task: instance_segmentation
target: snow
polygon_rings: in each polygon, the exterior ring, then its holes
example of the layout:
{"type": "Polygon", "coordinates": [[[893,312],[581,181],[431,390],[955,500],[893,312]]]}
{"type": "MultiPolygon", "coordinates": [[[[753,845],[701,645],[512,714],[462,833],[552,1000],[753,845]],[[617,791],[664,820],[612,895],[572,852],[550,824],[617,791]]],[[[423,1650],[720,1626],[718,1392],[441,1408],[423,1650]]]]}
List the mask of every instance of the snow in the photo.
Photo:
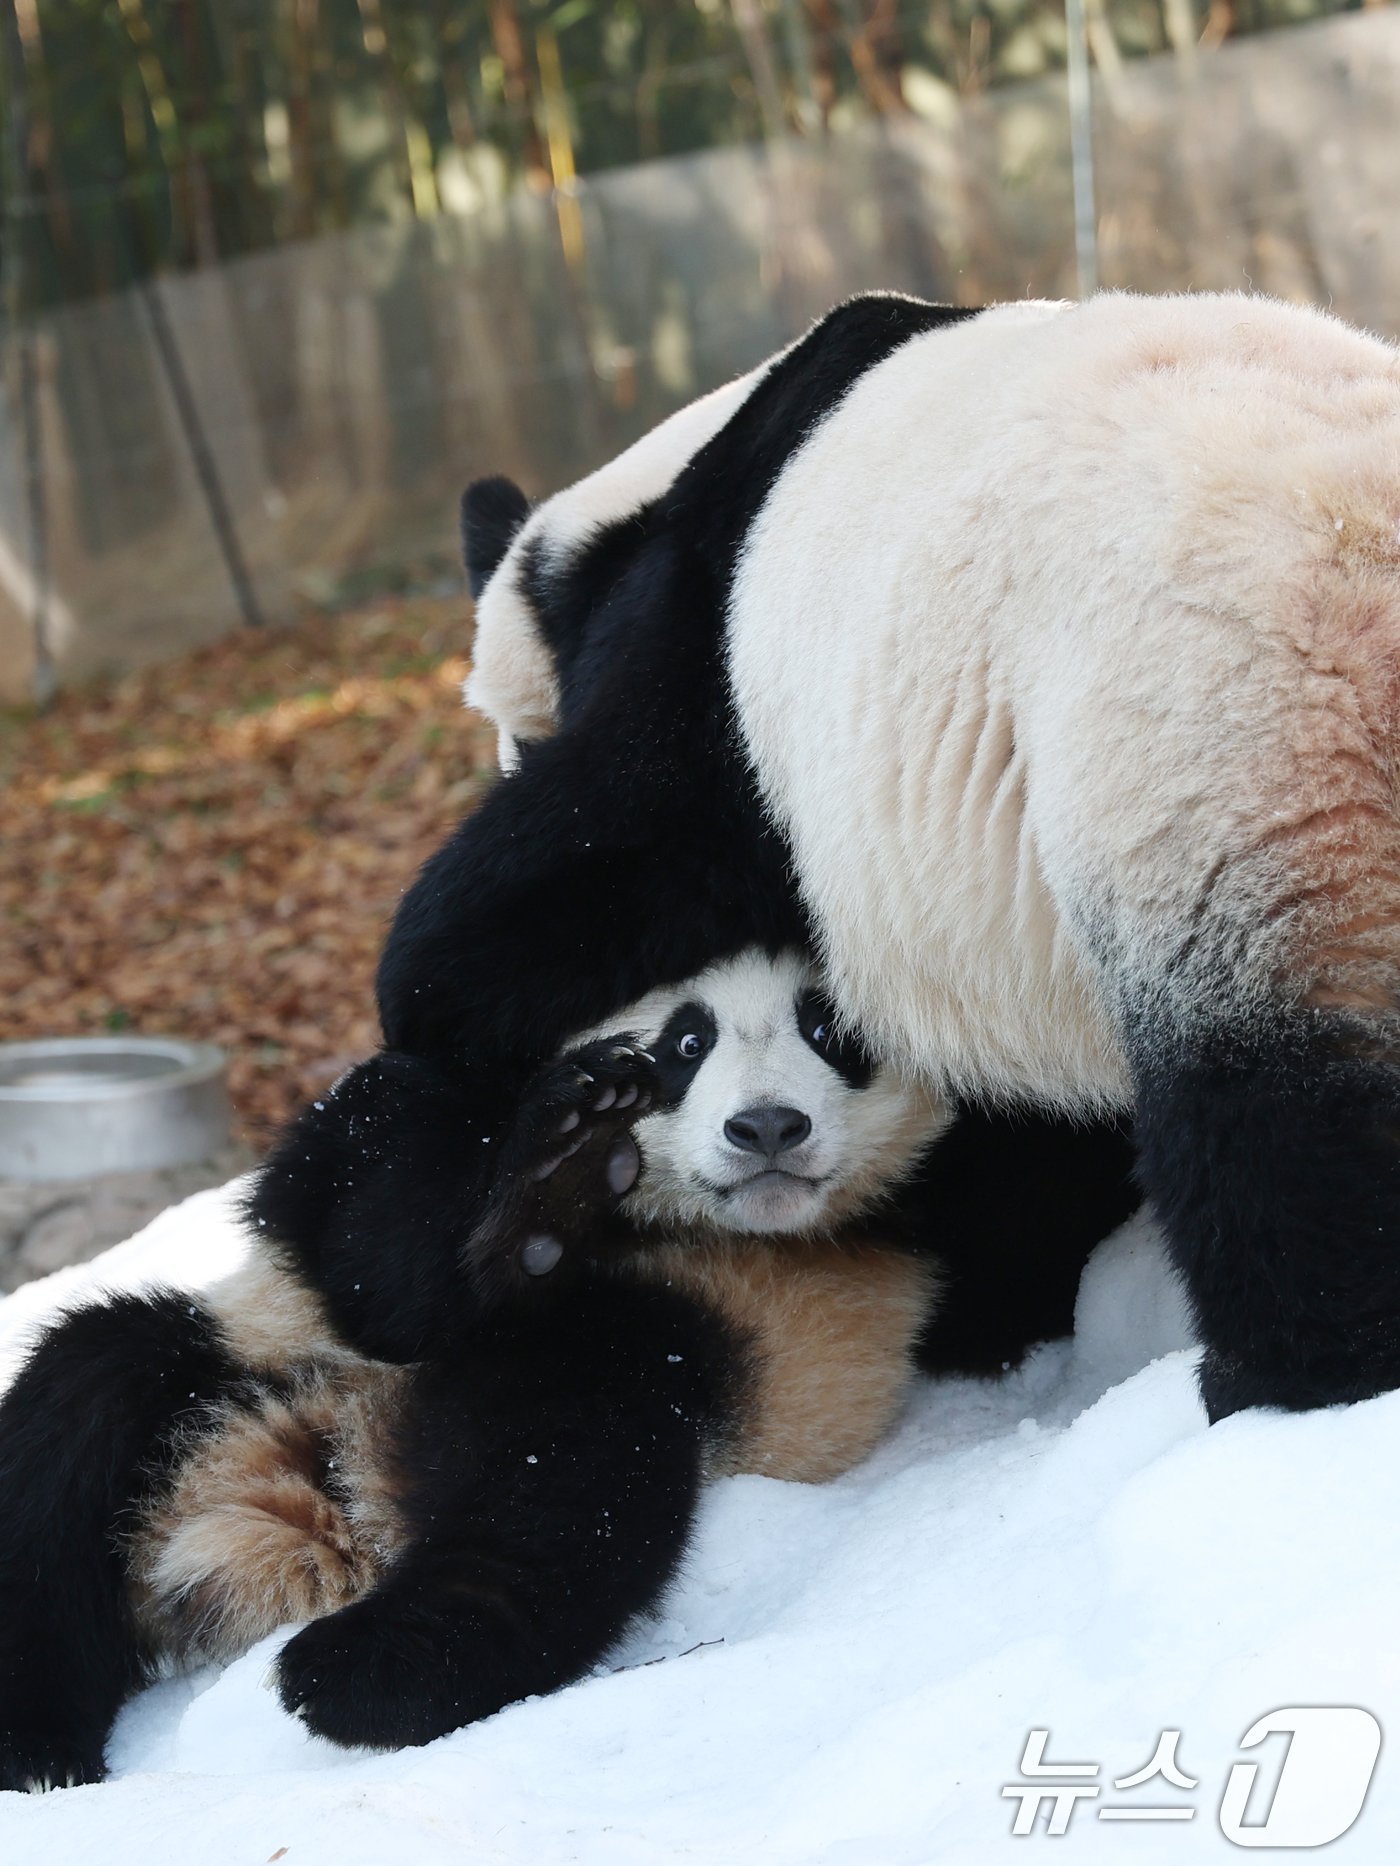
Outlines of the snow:
{"type": "MultiPolygon", "coordinates": [[[[1139,1219],[1099,1250],[1084,1279],[1075,1341],[1044,1348],[1007,1381],[922,1384],[893,1438],[859,1472],[823,1489],[732,1478],[708,1494],[695,1553],[659,1620],[631,1636],[611,1671],[421,1749],[383,1757],[341,1752],[304,1736],[265,1687],[274,1638],[231,1667],[154,1686],[123,1713],[111,1747],[112,1782],[44,1797],[0,1795],[0,1859],[8,1866],[177,1862],[182,1866],[437,1866],[437,1862],[721,1866],[975,1866],[1053,1846],[1112,1863],[1238,1857],[1217,1819],[1231,1765],[1258,1761],[1262,1820],[1287,1736],[1241,1752],[1247,1728],[1280,1707],[1361,1706],[1386,1725],[1400,1698],[1400,1502],[1396,1477],[1400,1395],[1299,1418],[1251,1413],[1206,1430],[1182,1308],[1149,1224],[1139,1219]],[[1050,1762],[1101,1765],[1062,1838],[1012,1836],[1023,1752],[1034,1729],[1050,1762]],[[1113,1786],[1151,1760],[1164,1730],[1180,1730],[1177,1763],[1199,1786],[1113,1786]],[[1099,1821],[1099,1808],[1195,1807],[1191,1822],[1099,1821]]],[[[0,1302],[0,1379],[38,1322],[89,1291],[174,1280],[193,1289],[224,1273],[242,1252],[226,1193],[206,1193],[165,1214],[129,1244],[0,1302]]],[[[1361,1818],[1327,1855],[1349,1864],[1393,1860],[1400,1827],[1400,1762],[1383,1749],[1361,1818]]],[[[1326,1768],[1304,1781],[1289,1751],[1285,1780],[1315,1812],[1334,1786],[1326,1768]]]]}

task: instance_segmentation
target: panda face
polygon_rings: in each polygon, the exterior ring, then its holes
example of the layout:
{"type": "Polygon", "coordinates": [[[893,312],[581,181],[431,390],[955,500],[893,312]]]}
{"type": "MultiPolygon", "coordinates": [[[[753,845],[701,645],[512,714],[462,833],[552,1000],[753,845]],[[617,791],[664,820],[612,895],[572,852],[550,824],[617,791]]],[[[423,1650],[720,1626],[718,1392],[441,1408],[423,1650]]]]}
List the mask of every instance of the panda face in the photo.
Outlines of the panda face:
{"type": "Polygon", "coordinates": [[[877,1199],[910,1170],[951,1117],[921,1086],[877,1062],[838,1023],[814,967],[796,953],[773,958],[751,950],[673,988],[655,992],[609,1023],[609,1031],[628,1030],[656,1059],[663,1104],[636,1127],[645,1167],[626,1207],[637,1222],[751,1233],[794,1233],[827,1228],[877,1199]]]}

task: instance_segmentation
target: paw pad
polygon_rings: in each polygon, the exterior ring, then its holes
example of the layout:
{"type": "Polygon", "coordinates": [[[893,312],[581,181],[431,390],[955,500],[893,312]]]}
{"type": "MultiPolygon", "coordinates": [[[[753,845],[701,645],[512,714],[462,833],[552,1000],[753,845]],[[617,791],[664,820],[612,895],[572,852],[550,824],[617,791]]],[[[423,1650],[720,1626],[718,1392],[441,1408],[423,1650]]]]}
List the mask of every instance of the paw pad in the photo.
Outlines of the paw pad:
{"type": "Polygon", "coordinates": [[[639,1149],[632,1137],[628,1136],[618,1141],[609,1152],[605,1169],[608,1186],[615,1195],[621,1196],[630,1190],[639,1175],[641,1164],[639,1149]]]}
{"type": "Polygon", "coordinates": [[[521,1265],[527,1276],[545,1276],[557,1266],[563,1255],[564,1245],[556,1238],[544,1235],[537,1235],[528,1239],[521,1251],[521,1265]]]}
{"type": "Polygon", "coordinates": [[[628,1042],[613,1039],[586,1046],[538,1073],[521,1102],[515,1130],[504,1150],[493,1209],[475,1235],[472,1248],[479,1270],[493,1263],[527,1279],[547,1279],[567,1260],[616,1247],[623,1237],[613,1222],[616,1202],[632,1190],[644,1166],[632,1126],[652,1107],[656,1088],[653,1056],[628,1042]]]}

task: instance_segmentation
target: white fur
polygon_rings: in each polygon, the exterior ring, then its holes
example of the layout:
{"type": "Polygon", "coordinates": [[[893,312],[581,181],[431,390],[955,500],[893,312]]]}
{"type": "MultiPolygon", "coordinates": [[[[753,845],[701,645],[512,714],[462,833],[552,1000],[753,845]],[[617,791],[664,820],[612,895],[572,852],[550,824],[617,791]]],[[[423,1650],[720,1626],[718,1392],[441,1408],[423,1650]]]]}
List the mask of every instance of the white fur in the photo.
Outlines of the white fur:
{"type": "Polygon", "coordinates": [[[818,973],[796,953],[773,959],[751,950],[676,987],[655,992],[612,1019],[596,1035],[628,1030],[650,1048],[678,1006],[697,1000],[708,1008],[719,1031],[715,1044],[699,1066],[679,1107],[646,1115],[636,1128],[646,1165],[628,1210],[644,1222],[750,1233],[810,1232],[831,1227],[895,1187],[950,1119],[948,1111],[913,1080],[892,1067],[881,1067],[864,1088],[854,1088],[804,1040],[797,1018],[798,998],[821,984],[818,973]],[[756,1156],[733,1145],[724,1132],[726,1120],[762,1102],[778,1104],[808,1115],[813,1128],[805,1141],[781,1157],[784,1179],[763,1171],[756,1156]]]}
{"type": "MultiPolygon", "coordinates": [[[[1266,992],[1282,972],[1325,966],[1349,904],[1307,898],[1344,883],[1348,851],[1314,846],[1318,828],[1354,809],[1394,820],[1373,734],[1386,723],[1400,635],[1400,356],[1323,314],[1240,296],[1150,299],[1114,294],[1028,322],[1018,308],[913,340],[872,372],[787,466],[751,535],[731,607],[731,662],[737,705],[763,790],[793,841],[797,869],[842,1007],[892,1053],[940,1078],[1082,1102],[1125,1092],[1109,984],[1128,994],[1158,982],[1201,905],[1207,930],[1262,929],[1220,979],[1209,938],[1166,1015],[1186,1020],[1221,989],[1266,992]]],[[[1355,868],[1386,866],[1393,852],[1367,850],[1355,868]]],[[[1355,936],[1342,960],[1366,962],[1355,936]]]]}
{"type": "MultiPolygon", "coordinates": [[[[1321,313],[1240,294],[1151,298],[1106,293],[1081,306],[1013,305],[915,337],[867,373],[788,461],[750,533],[732,594],[728,636],[737,714],[766,800],[786,833],[841,1010],[889,1056],[947,1086],[1031,1094],[1069,1105],[1124,1102],[1128,1088],[1120,1035],[1125,1011],[1182,1024],[1280,992],[1302,1003],[1388,1009],[1400,1001],[1400,840],[1392,762],[1400,700],[1400,352],[1321,313]]],[[[561,498],[595,524],[631,509],[631,472],[616,461],[561,498]]],[[[473,697],[507,724],[526,715],[533,734],[553,726],[554,690],[512,695],[505,681],[473,697]]],[[[497,609],[493,656],[533,652],[530,621],[497,609]]],[[[561,558],[578,534],[565,523],[556,535],[561,558]]]]}

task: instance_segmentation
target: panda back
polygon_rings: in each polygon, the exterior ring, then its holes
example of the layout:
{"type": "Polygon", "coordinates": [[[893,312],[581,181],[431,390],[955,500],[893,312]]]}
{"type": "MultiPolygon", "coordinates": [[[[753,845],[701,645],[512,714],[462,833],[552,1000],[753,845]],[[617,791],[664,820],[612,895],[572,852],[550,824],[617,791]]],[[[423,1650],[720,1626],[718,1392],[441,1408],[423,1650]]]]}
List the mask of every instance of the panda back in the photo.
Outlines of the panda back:
{"type": "MultiPolygon", "coordinates": [[[[1400,569],[1400,354],[1317,312],[1237,295],[1150,298],[1108,293],[1078,308],[1004,307],[911,340],[869,371],[789,460],[746,539],[729,606],[729,663],[738,717],[763,797],[786,836],[838,1003],[883,1052],[954,1090],[1083,1108],[1128,1102],[1120,1010],[1163,979],[1203,899],[1222,924],[1221,940],[1197,942],[1203,965],[1178,977],[1183,1018],[1200,1002],[1240,926],[1296,920],[1269,896],[1279,858],[1263,832],[1338,807],[1336,772],[1354,767],[1360,788],[1339,798],[1381,824],[1371,868],[1393,867],[1392,813],[1373,741],[1394,712],[1400,569]]],[[[1236,995],[1263,988],[1287,956],[1258,940],[1236,995]]],[[[1299,840],[1295,894],[1321,894],[1330,872],[1299,840]]],[[[1390,899],[1355,909],[1394,915],[1390,899]]]]}

